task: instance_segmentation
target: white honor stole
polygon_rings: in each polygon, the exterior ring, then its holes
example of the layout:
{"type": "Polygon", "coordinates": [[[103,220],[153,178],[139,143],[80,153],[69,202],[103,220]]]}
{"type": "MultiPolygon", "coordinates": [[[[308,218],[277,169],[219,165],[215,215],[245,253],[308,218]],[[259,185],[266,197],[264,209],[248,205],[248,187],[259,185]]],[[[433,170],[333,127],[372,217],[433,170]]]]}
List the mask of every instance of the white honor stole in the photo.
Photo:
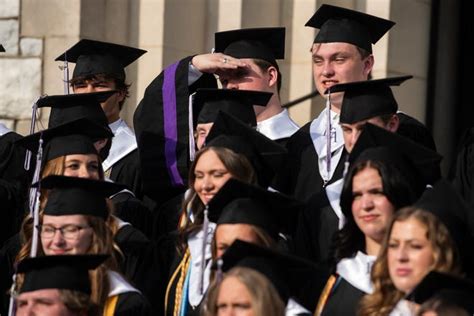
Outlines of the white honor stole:
{"type": "Polygon", "coordinates": [[[108,125],[112,130],[114,137],[112,140],[112,145],[110,149],[109,154],[107,158],[102,164],[104,171],[106,171],[113,167],[113,165],[119,161],[133,151],[138,148],[136,138],[134,133],[121,118],[120,120],[108,125]]]}
{"type": "Polygon", "coordinates": [[[326,128],[327,122],[327,109],[324,109],[316,119],[311,122],[310,129],[310,133],[313,144],[318,157],[318,164],[320,175],[325,182],[329,181],[332,177],[335,171],[342,154],[344,146],[344,143],[342,130],[339,124],[339,115],[331,110],[331,161],[329,174],[327,171],[327,165],[326,161],[327,151],[326,128]]]}

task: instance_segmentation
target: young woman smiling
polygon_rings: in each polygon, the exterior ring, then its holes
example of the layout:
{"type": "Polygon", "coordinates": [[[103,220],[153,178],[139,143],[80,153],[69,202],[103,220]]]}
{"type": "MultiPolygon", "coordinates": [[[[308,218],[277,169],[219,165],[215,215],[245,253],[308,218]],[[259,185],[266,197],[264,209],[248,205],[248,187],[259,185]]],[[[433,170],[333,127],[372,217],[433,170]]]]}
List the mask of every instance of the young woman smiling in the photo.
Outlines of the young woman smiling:
{"type": "MultiPolygon", "coordinates": [[[[209,222],[207,205],[230,178],[234,178],[245,183],[259,184],[266,188],[272,178],[279,161],[278,157],[285,153],[284,148],[226,113],[220,112],[207,138],[207,145],[198,152],[189,172],[189,191],[184,201],[177,240],[177,252],[163,256],[175,258],[174,262],[169,263],[171,277],[168,283],[165,296],[165,315],[171,315],[175,314],[190,315],[199,313],[199,307],[209,284],[211,260],[211,242],[217,224],[209,222]]],[[[166,270],[166,277],[170,277],[166,270]]],[[[162,263],[165,269],[167,265],[162,263]]]]}

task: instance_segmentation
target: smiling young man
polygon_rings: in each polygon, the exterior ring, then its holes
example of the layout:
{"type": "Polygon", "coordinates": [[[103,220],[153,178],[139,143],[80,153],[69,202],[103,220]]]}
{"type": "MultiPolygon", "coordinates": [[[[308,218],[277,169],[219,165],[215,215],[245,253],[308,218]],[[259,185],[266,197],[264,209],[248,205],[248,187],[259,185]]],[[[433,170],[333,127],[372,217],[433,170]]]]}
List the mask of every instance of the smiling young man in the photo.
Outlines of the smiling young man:
{"type": "MultiPolygon", "coordinates": [[[[316,88],[321,95],[326,97],[325,92],[334,85],[348,82],[368,80],[374,64],[374,57],[372,53],[372,46],[393,26],[394,22],[356,11],[324,4],[317,11],[305,25],[320,29],[310,49],[313,63],[313,76],[316,88]]],[[[317,118],[305,125],[289,139],[287,146],[291,163],[285,173],[280,174],[275,184],[275,188],[285,193],[290,194],[301,200],[306,200],[313,195],[321,191],[323,187],[341,178],[345,153],[342,129],[339,125],[340,111],[344,92],[330,93],[330,109],[324,109],[317,118]],[[328,148],[328,138],[330,142],[330,148],[328,148]]]]}

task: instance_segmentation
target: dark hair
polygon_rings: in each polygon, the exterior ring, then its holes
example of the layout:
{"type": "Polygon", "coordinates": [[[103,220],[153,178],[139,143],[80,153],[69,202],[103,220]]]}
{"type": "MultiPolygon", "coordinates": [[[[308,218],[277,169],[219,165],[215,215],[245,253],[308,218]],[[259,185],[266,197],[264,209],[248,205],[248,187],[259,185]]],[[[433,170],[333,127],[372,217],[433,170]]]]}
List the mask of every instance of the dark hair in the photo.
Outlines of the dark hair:
{"type": "Polygon", "coordinates": [[[258,67],[263,71],[265,71],[270,67],[275,67],[277,71],[278,78],[277,79],[277,89],[278,93],[280,93],[282,82],[282,75],[280,71],[279,67],[277,63],[273,64],[267,61],[260,59],[253,59],[253,60],[258,67]]]}
{"type": "MultiPolygon", "coordinates": [[[[362,60],[372,55],[372,53],[364,49],[357,46],[356,47],[356,48],[360,54],[362,60]]],[[[371,71],[368,75],[367,80],[371,80],[372,79],[372,75],[371,71]]]]}
{"type": "Polygon", "coordinates": [[[388,124],[394,115],[396,115],[396,113],[387,113],[389,114],[385,114],[378,116],[382,122],[386,125],[388,124]]]}
{"type": "Polygon", "coordinates": [[[364,59],[370,56],[371,55],[373,54],[365,49],[361,48],[357,46],[356,47],[361,56],[361,59],[364,59]]]}
{"type": "Polygon", "coordinates": [[[123,105],[125,101],[130,95],[129,89],[131,85],[126,83],[124,77],[114,74],[92,74],[94,75],[81,76],[74,78],[70,79],[69,83],[72,88],[76,85],[82,83],[86,81],[114,81],[116,90],[123,92],[125,97],[119,104],[120,110],[122,110],[123,105]]]}
{"type": "Polygon", "coordinates": [[[340,203],[341,209],[346,218],[346,222],[343,228],[334,235],[332,252],[333,264],[337,264],[341,259],[351,257],[358,251],[363,251],[365,248],[365,242],[364,235],[356,224],[352,214],[353,190],[352,186],[354,177],[360,172],[368,167],[377,170],[382,180],[383,191],[388,200],[390,201],[396,210],[402,207],[412,204],[416,198],[410,184],[395,165],[378,161],[366,160],[356,162],[351,168],[344,182],[344,186],[341,194],[340,203]]]}

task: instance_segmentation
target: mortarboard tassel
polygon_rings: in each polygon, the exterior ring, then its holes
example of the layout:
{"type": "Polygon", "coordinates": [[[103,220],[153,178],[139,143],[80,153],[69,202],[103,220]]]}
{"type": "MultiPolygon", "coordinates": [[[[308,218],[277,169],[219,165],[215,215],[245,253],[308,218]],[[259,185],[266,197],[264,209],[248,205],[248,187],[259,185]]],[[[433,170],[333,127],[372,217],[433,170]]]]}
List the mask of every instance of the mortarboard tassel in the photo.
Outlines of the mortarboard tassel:
{"type": "Polygon", "coordinates": [[[203,235],[202,250],[201,248],[202,253],[202,257],[199,282],[200,282],[200,286],[199,287],[201,296],[202,295],[204,294],[204,278],[206,263],[206,251],[208,232],[209,223],[208,214],[208,205],[206,205],[204,210],[203,229],[204,237],[203,235]]]}
{"type": "Polygon", "coordinates": [[[195,146],[194,131],[193,120],[194,122],[193,114],[193,110],[194,94],[189,95],[189,105],[188,110],[189,116],[188,114],[189,140],[189,157],[190,161],[194,161],[195,157],[195,146]]]}
{"type": "Polygon", "coordinates": [[[64,94],[66,95],[70,94],[69,85],[69,71],[67,57],[67,50],[64,54],[64,59],[63,66],[59,66],[59,67],[63,72],[63,78],[64,90],[64,94]]]}
{"type": "MultiPolygon", "coordinates": [[[[40,99],[44,97],[45,96],[40,96],[34,103],[32,107],[32,111],[29,136],[35,132],[35,131],[37,116],[37,108],[38,108],[37,104],[40,99]]],[[[24,168],[27,172],[30,168],[31,158],[32,154],[30,150],[27,150],[25,155],[24,168]]]]}
{"type": "Polygon", "coordinates": [[[349,156],[348,154],[344,163],[343,178],[345,180],[347,174],[350,166],[349,160],[349,156]]]}
{"type": "Polygon", "coordinates": [[[8,312],[8,316],[14,316],[16,313],[16,306],[15,302],[16,294],[16,278],[17,274],[15,272],[13,275],[12,281],[12,285],[10,289],[10,295],[8,312]]]}
{"type": "MultiPolygon", "coordinates": [[[[30,257],[36,257],[38,244],[38,239],[39,231],[38,233],[39,217],[39,209],[40,203],[39,199],[40,195],[40,185],[37,187],[32,187],[30,190],[30,213],[33,218],[33,226],[32,245],[30,255],[30,257]]],[[[36,166],[33,178],[33,183],[39,182],[43,150],[43,140],[41,135],[39,142],[39,146],[36,158],[36,166]]]]}
{"type": "Polygon", "coordinates": [[[331,94],[329,89],[328,97],[326,101],[327,116],[326,137],[327,144],[326,149],[327,149],[326,164],[327,178],[323,180],[327,183],[330,179],[331,163],[331,128],[332,130],[331,121],[331,105],[330,98],[331,94]]]}
{"type": "Polygon", "coordinates": [[[222,258],[219,258],[217,261],[217,265],[216,280],[217,284],[220,284],[222,282],[223,278],[223,273],[222,269],[223,265],[223,261],[222,258]]]}

